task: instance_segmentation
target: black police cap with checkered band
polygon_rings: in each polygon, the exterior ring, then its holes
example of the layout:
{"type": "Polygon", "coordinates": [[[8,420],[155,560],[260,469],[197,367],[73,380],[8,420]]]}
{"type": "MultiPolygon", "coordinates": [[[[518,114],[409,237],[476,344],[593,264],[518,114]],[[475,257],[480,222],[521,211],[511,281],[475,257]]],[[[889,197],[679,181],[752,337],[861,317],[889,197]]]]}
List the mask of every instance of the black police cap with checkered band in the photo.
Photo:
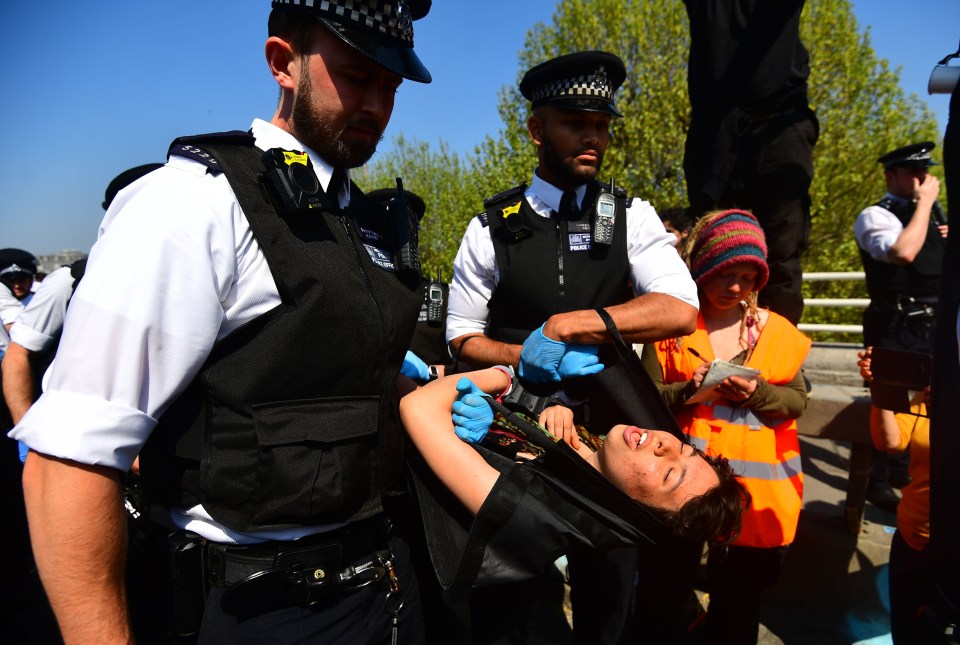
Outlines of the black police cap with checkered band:
{"type": "Polygon", "coordinates": [[[548,104],[568,109],[603,112],[616,116],[622,116],[614,105],[613,96],[625,79],[626,73],[622,59],[612,54],[601,51],[585,51],[560,56],[533,67],[524,75],[519,87],[521,94],[532,102],[533,109],[548,104]]]}
{"type": "Polygon", "coordinates": [[[432,77],[413,49],[413,21],[424,17],[430,10],[432,0],[272,0],[273,10],[312,16],[349,45],[385,68],[409,80],[426,83],[431,82],[432,77]]]}
{"type": "Polygon", "coordinates": [[[924,168],[938,164],[932,160],[930,152],[936,147],[934,142],[926,141],[902,147],[887,153],[879,158],[878,162],[883,164],[884,168],[890,168],[896,166],[924,168]]]}

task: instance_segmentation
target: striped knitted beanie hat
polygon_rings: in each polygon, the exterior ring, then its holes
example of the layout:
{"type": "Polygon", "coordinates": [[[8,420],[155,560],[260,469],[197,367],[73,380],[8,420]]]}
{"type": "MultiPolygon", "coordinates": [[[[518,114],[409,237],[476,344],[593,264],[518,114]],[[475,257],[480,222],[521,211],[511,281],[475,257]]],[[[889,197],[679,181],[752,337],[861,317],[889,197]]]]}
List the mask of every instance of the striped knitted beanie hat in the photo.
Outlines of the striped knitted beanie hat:
{"type": "Polygon", "coordinates": [[[769,270],[766,260],[767,250],[764,233],[755,217],[748,212],[740,210],[727,210],[706,215],[693,242],[688,258],[691,274],[698,286],[702,286],[710,279],[725,269],[739,263],[751,263],[759,270],[753,291],[758,291],[768,282],[769,270]]]}

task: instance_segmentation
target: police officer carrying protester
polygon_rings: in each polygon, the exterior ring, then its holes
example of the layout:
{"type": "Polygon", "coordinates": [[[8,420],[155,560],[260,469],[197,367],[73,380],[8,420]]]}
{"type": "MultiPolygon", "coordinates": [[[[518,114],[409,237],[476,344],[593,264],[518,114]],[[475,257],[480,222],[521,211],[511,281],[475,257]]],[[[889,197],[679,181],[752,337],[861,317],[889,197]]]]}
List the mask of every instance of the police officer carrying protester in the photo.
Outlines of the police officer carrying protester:
{"type": "MultiPolygon", "coordinates": [[[[880,157],[877,161],[883,165],[887,192],[879,202],[864,209],[855,220],[854,229],[865,273],[870,303],[863,316],[864,346],[889,348],[929,354],[932,350],[933,328],[940,288],[948,228],[943,209],[937,200],[940,189],[940,181],[927,170],[935,163],[930,156],[935,143],[927,141],[900,147],[880,157]]],[[[908,482],[906,457],[893,456],[875,451],[867,499],[882,508],[894,513],[898,498],[890,486],[903,486],[908,482]]]]}
{"type": "Polygon", "coordinates": [[[24,489],[37,565],[66,642],[131,642],[123,576],[126,544],[120,477],[140,454],[141,477],[155,513],[173,524],[169,560],[177,571],[171,597],[174,634],[197,635],[200,642],[418,642],[423,639],[419,602],[403,539],[383,512],[402,477],[404,441],[399,424],[395,379],[412,334],[421,297],[417,250],[400,244],[415,232],[416,216],[396,212],[391,220],[349,181],[349,170],[369,160],[390,117],[397,88],[404,79],[429,83],[430,75],[413,51],[413,21],[428,14],[430,0],[338,0],[303,2],[273,1],[265,50],[268,66],[282,92],[271,121],[255,120],[249,130],[177,139],[170,148],[168,163],[123,192],[108,210],[82,282],[73,297],[46,390],[11,434],[31,447],[24,469],[24,489]]]}
{"type": "MultiPolygon", "coordinates": [[[[619,57],[602,51],[586,51],[560,56],[531,68],[518,87],[533,109],[527,121],[528,134],[537,151],[538,163],[530,182],[486,199],[484,211],[470,222],[455,260],[447,322],[447,339],[455,356],[476,367],[511,364],[528,383],[559,383],[603,369],[597,346],[611,341],[595,308],[604,307],[628,342],[642,343],[687,334],[695,328],[698,303],[695,284],[675,249],[675,236],[666,232],[652,205],[640,199],[631,199],[613,181],[597,181],[609,139],[612,119],[620,116],[613,98],[627,73],[619,57]]],[[[608,558],[594,552],[570,556],[575,638],[584,642],[609,642],[628,635],[627,616],[637,615],[633,607],[636,551],[608,558]]]]}

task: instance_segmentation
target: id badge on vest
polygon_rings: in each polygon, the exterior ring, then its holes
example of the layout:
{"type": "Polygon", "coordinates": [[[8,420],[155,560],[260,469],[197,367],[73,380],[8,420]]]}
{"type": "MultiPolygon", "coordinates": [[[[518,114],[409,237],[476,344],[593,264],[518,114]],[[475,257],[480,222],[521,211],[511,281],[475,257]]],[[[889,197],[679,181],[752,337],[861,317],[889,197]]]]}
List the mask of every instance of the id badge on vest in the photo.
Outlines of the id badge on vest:
{"type": "Polygon", "coordinates": [[[381,234],[374,230],[369,229],[362,226],[358,226],[360,239],[372,262],[381,269],[391,272],[395,272],[395,268],[392,254],[387,248],[387,243],[381,234]]]}
{"type": "Polygon", "coordinates": [[[570,252],[577,252],[590,251],[592,248],[592,236],[590,222],[568,222],[567,226],[568,248],[570,252]]]}

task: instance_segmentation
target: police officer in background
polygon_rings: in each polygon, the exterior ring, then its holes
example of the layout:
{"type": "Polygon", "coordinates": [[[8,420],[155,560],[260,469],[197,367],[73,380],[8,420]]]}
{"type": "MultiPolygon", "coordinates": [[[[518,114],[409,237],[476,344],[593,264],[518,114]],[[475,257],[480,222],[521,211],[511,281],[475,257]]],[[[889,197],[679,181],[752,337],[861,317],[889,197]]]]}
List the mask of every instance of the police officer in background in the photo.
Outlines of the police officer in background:
{"type": "Polygon", "coordinates": [[[254,120],[251,129],[175,140],[167,164],[119,195],[108,211],[82,281],[70,304],[60,346],[45,391],[11,434],[31,447],[24,469],[24,488],[37,564],[66,642],[132,642],[123,579],[126,540],[120,478],[140,453],[141,476],[155,511],[172,524],[170,560],[176,568],[173,633],[199,636],[200,642],[420,642],[423,620],[403,538],[393,531],[383,508],[402,480],[404,442],[397,411],[396,380],[422,298],[416,248],[402,248],[397,239],[416,225],[415,217],[391,222],[349,179],[349,170],[369,160],[390,118],[397,89],[404,79],[429,83],[430,75],[413,51],[413,21],[427,14],[430,0],[332,0],[314,3],[274,0],[265,59],[282,92],[271,121],[254,120]]]}
{"type": "MultiPolygon", "coordinates": [[[[940,288],[948,228],[943,210],[938,200],[941,182],[927,171],[935,163],[930,156],[935,144],[929,141],[908,145],[889,152],[878,159],[883,166],[887,192],[879,202],[864,209],[855,220],[854,230],[865,272],[870,303],[863,316],[864,345],[926,353],[932,352],[933,327],[940,288]]],[[[903,487],[908,481],[906,464],[876,450],[867,499],[887,511],[894,512],[899,499],[890,486],[903,487]]]]}
{"type": "MultiPolygon", "coordinates": [[[[446,333],[454,355],[476,367],[511,364],[527,382],[556,384],[603,369],[596,346],[611,340],[595,308],[604,307],[628,342],[641,343],[685,335],[695,328],[698,304],[696,287],[674,247],[676,237],[666,232],[652,205],[640,199],[630,199],[616,184],[597,180],[609,139],[611,120],[619,116],[613,96],[626,77],[624,65],[617,56],[601,51],[585,51],[558,57],[531,68],[520,82],[520,91],[533,105],[526,125],[539,159],[529,187],[522,185],[485,200],[485,211],[470,222],[455,260],[446,333]]],[[[661,625],[673,600],[660,604],[661,595],[634,608],[637,550],[629,549],[610,558],[592,551],[569,555],[575,638],[582,642],[610,642],[630,637],[630,619],[647,620],[647,629],[661,625]]],[[[474,620],[475,631],[513,620],[522,638],[523,621],[544,612],[528,602],[499,604],[496,618],[474,620]]],[[[487,604],[498,596],[541,598],[556,591],[545,578],[540,586],[515,591],[488,590],[487,604]]],[[[650,553],[643,564],[672,560],[650,553]]],[[[508,638],[504,634],[474,636],[478,641],[508,638]]],[[[596,422],[602,406],[591,406],[592,421],[596,422]]]]}

